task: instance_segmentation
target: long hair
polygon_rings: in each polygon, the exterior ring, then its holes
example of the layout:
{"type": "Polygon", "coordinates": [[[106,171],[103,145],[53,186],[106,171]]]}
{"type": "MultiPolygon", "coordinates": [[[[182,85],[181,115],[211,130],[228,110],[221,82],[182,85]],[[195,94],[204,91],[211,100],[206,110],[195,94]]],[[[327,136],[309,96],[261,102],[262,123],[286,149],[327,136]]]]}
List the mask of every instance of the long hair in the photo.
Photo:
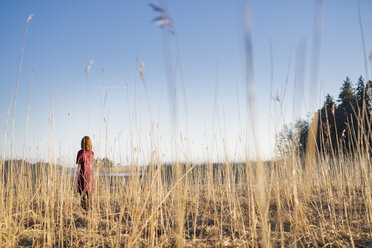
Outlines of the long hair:
{"type": "Polygon", "coordinates": [[[92,149],[92,143],[90,138],[88,137],[90,136],[84,136],[81,141],[81,149],[89,151],[93,150],[92,149]]]}

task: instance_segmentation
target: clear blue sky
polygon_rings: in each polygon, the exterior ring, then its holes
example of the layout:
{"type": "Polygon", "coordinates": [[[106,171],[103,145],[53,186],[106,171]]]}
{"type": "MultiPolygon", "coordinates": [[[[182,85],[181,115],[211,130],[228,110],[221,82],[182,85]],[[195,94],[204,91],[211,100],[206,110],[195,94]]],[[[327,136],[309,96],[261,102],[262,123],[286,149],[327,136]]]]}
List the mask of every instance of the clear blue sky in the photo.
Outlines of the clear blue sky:
{"type": "MultiPolygon", "coordinates": [[[[246,153],[253,157],[255,152],[249,120],[254,117],[258,125],[256,130],[262,158],[272,157],[274,133],[281,125],[306,116],[313,109],[314,97],[318,107],[327,92],[336,98],[343,80],[348,76],[355,82],[360,75],[367,77],[358,14],[358,0],[327,0],[323,2],[321,44],[319,68],[320,95],[311,95],[313,85],[310,81],[314,22],[316,1],[276,0],[250,1],[252,32],[254,78],[257,106],[256,116],[246,118],[246,68],[244,40],[244,1],[205,0],[201,1],[168,1],[167,6],[176,28],[176,35],[170,35],[171,45],[165,45],[163,30],[152,21],[158,14],[149,7],[149,2],[161,6],[161,1],[0,1],[0,117],[1,141],[9,148],[11,141],[11,120],[9,120],[5,140],[4,132],[8,107],[15,88],[19,61],[26,21],[29,14],[34,14],[29,26],[25,48],[16,107],[14,145],[13,153],[6,147],[2,152],[7,156],[21,157],[24,147],[29,160],[50,159],[72,165],[82,137],[87,134],[92,137],[96,157],[106,156],[124,164],[131,164],[133,160],[148,161],[152,150],[164,161],[170,160],[172,156],[170,101],[169,97],[164,49],[171,49],[173,58],[169,60],[175,72],[177,85],[177,129],[181,134],[177,135],[179,157],[197,161],[230,159],[237,160],[244,158],[246,153]],[[288,77],[287,93],[280,103],[271,99],[271,73],[273,73],[272,95],[280,93],[288,77]],[[144,64],[144,76],[148,94],[147,98],[144,84],[138,72],[142,60],[144,64]],[[24,146],[27,106],[30,106],[27,138],[24,146]],[[90,60],[94,61],[88,74],[85,70],[90,60]],[[302,87],[298,79],[302,74],[304,79],[302,87]],[[272,49],[273,66],[271,66],[270,41],[272,49]],[[183,81],[186,89],[186,100],[182,86],[183,81]],[[189,110],[186,115],[184,103],[189,110]],[[33,74],[32,89],[30,84],[33,74]]],[[[372,50],[372,20],[369,16],[372,11],[372,2],[368,0],[359,0],[367,58],[372,50]]],[[[372,77],[372,64],[368,61],[368,74],[372,77]]]]}

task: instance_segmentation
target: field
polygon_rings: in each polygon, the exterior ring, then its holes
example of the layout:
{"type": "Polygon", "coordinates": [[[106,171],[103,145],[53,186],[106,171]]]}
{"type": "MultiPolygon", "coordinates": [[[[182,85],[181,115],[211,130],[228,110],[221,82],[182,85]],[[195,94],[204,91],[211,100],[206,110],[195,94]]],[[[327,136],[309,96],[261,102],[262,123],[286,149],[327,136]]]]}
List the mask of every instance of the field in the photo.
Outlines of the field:
{"type": "MultiPolygon", "coordinates": [[[[352,158],[344,156],[333,160],[325,158],[305,164],[296,156],[273,162],[250,162],[235,164],[228,161],[222,164],[175,164],[171,166],[158,166],[151,164],[147,167],[131,167],[131,175],[125,179],[119,177],[112,179],[110,183],[107,177],[96,177],[92,209],[86,213],[81,207],[79,196],[76,192],[74,177],[67,173],[67,168],[55,165],[33,165],[19,161],[8,161],[2,163],[0,191],[0,241],[2,247],[31,246],[66,247],[96,246],[101,247],[205,247],[357,247],[370,247],[372,243],[371,229],[372,211],[371,188],[371,161],[368,154],[352,158]],[[116,187],[110,187],[114,179],[116,187]],[[142,177],[137,176],[139,171],[143,173],[142,177]]],[[[99,165],[95,170],[99,176],[99,165]]]]}
{"type": "MultiPolygon", "coordinates": [[[[92,194],[91,207],[85,211],[76,188],[76,172],[71,165],[15,160],[14,157],[20,157],[19,126],[25,124],[23,158],[26,157],[33,69],[31,74],[29,98],[27,105],[24,93],[17,97],[21,84],[22,66],[28,26],[34,15],[27,16],[15,85],[6,113],[0,124],[2,137],[0,156],[0,247],[372,247],[372,81],[368,77],[367,56],[364,54],[366,81],[361,76],[355,88],[348,76],[345,80],[336,103],[332,96],[328,94],[324,104],[318,104],[323,1],[315,1],[313,44],[311,56],[309,105],[321,109],[309,112],[313,119],[300,122],[274,135],[277,140],[269,161],[260,161],[258,126],[269,136],[270,130],[264,128],[267,123],[259,122],[261,113],[271,117],[276,133],[287,120],[285,99],[289,78],[294,78],[293,93],[293,118],[305,103],[306,46],[300,41],[297,46],[290,48],[287,76],[274,76],[274,55],[270,36],[270,47],[260,47],[264,42],[261,40],[255,43],[261,48],[254,50],[248,4],[244,8],[244,51],[230,61],[239,61],[240,56],[245,59],[244,73],[233,68],[240,67],[223,60],[221,76],[217,64],[213,111],[206,108],[207,99],[214,97],[203,95],[202,87],[210,94],[213,89],[197,82],[204,80],[204,58],[215,54],[219,47],[210,45],[221,40],[221,48],[233,50],[235,43],[228,43],[222,37],[230,37],[219,30],[225,25],[229,30],[234,30],[226,23],[218,27],[218,36],[205,43],[214,50],[199,52],[198,43],[190,43],[191,49],[184,52],[200,78],[188,86],[203,97],[201,102],[194,102],[194,110],[206,109],[192,117],[199,126],[206,120],[214,128],[205,137],[224,148],[218,149],[215,159],[220,163],[190,163],[186,154],[193,152],[178,145],[178,135],[182,141],[182,128],[188,129],[189,112],[181,48],[173,20],[165,8],[149,3],[154,19],[146,21],[162,29],[165,74],[153,74],[155,79],[152,85],[146,81],[143,58],[136,57],[136,70],[133,79],[126,74],[123,85],[110,84],[118,80],[109,80],[105,83],[104,59],[98,62],[92,77],[89,76],[93,64],[92,58],[85,70],[86,84],[76,85],[83,76],[73,73],[70,79],[63,76],[58,87],[54,84],[48,121],[50,130],[49,152],[45,155],[51,162],[63,153],[57,155],[52,152],[57,145],[64,143],[57,138],[80,132],[75,123],[82,123],[83,130],[95,139],[101,151],[105,142],[106,157],[110,146],[127,134],[127,167],[93,163],[95,192],[92,194]],[[268,112],[260,100],[265,97],[255,93],[253,51],[270,50],[271,64],[259,71],[270,74],[270,101],[275,103],[273,115],[270,102],[268,112]],[[60,125],[67,129],[55,134],[56,93],[59,86],[66,95],[62,105],[71,100],[71,107],[61,111],[67,113],[60,125]],[[221,96],[226,102],[237,102],[237,115],[229,118],[235,123],[230,128],[234,130],[239,122],[241,130],[236,130],[236,137],[226,137],[225,104],[217,105],[221,96]],[[232,161],[226,138],[240,140],[242,161],[232,161]],[[17,100],[27,106],[25,123],[15,122],[17,100]],[[160,103],[163,100],[163,84],[151,87],[159,78],[164,78],[164,95],[168,95],[167,111],[164,113],[161,103],[154,104],[150,98],[157,97],[160,103]],[[119,96],[120,103],[106,106],[107,88],[116,92],[127,93],[119,96]],[[245,123],[241,124],[239,94],[246,97],[245,123]],[[167,138],[154,131],[159,123],[170,122],[165,125],[167,138]],[[236,83],[236,95],[233,97],[231,82],[245,83],[240,91],[236,83]],[[149,130],[143,129],[143,116],[148,113],[149,130]],[[168,155],[157,148],[169,141],[168,155]],[[121,124],[116,137],[109,124],[121,124]],[[90,106],[93,101],[99,105],[98,95],[102,95],[99,111],[90,106]],[[251,141],[257,153],[251,158],[248,149],[251,141]],[[134,159],[142,156],[150,161],[146,166],[134,159]],[[100,132],[90,132],[90,125],[100,126],[100,132]],[[142,143],[142,135],[150,145],[147,152],[142,143]],[[230,74],[223,71],[226,64],[233,69],[230,74]],[[74,105],[72,93],[78,92],[78,98],[74,105]],[[185,159],[173,159],[183,152],[185,159]],[[102,82],[97,81],[100,66],[102,82]],[[128,113],[128,119],[115,119],[128,113]],[[219,129],[222,139],[214,133],[219,129]],[[273,85],[274,81],[281,81],[281,85],[273,85]],[[94,117],[103,123],[93,123],[94,117]],[[208,120],[206,112],[213,112],[208,120]],[[292,66],[292,50],[295,50],[292,66]],[[193,56],[198,53],[202,59],[193,56]]],[[[58,32],[49,36],[40,36],[41,45],[29,50],[37,52],[27,60],[33,61],[51,48],[43,47],[52,36],[61,42],[53,45],[63,52],[59,56],[45,57],[42,65],[60,60],[63,66],[37,67],[38,70],[57,74],[53,68],[64,67],[71,60],[87,56],[68,49],[70,41],[78,41],[82,44],[71,43],[71,48],[111,47],[114,40],[121,48],[107,53],[107,60],[115,61],[115,56],[125,51],[124,60],[129,60],[127,50],[142,51],[137,47],[125,46],[116,36],[112,38],[96,31],[110,15],[100,21],[96,11],[89,11],[85,2],[77,21],[70,21],[70,13],[56,6],[55,11],[47,14],[54,17],[49,29],[40,29],[36,34],[49,34],[53,30],[58,32]],[[64,23],[82,23],[83,26],[56,28],[54,20],[68,18],[64,23]],[[78,34],[93,29],[93,38],[86,37],[86,42],[78,34]],[[93,43],[98,35],[111,42],[104,44],[93,43]],[[58,18],[51,13],[63,13],[63,18],[58,18]],[[79,20],[89,20],[89,27],[79,20]],[[90,16],[83,16],[83,13],[90,13],[90,16]]],[[[146,41],[150,52],[156,40],[153,36],[136,36],[149,33],[149,29],[133,25],[133,33],[125,31],[123,41],[146,41]]],[[[356,53],[350,45],[338,48],[351,71],[354,63],[346,52],[356,53]]],[[[256,15],[275,22],[275,32],[286,23],[281,15],[276,19],[264,12],[256,15]]],[[[150,74],[158,71],[158,55],[148,57],[150,74]]],[[[360,8],[358,1],[358,19],[361,33],[363,53],[366,53],[360,8]]],[[[203,27],[194,16],[183,21],[194,25],[190,30],[203,27]]],[[[340,58],[333,66],[343,74],[340,58]]],[[[334,31],[341,25],[332,19],[326,23],[337,23],[337,26],[326,27],[334,31]]],[[[122,25],[108,33],[117,34],[123,30],[122,25]]],[[[40,109],[33,122],[42,122],[40,109]]],[[[32,139],[30,151],[39,151],[32,139]]],[[[286,38],[293,30],[278,34],[286,38]]],[[[264,26],[256,28],[257,31],[271,30],[264,26]]],[[[46,129],[38,126],[42,137],[46,129]]],[[[356,36],[346,31],[341,36],[356,36]]],[[[321,73],[331,74],[333,67],[321,73]]],[[[266,79],[257,77],[262,86],[266,79]]],[[[279,45],[292,43],[284,39],[279,45]]],[[[287,8],[273,11],[281,14],[287,8]]],[[[145,12],[127,18],[141,17],[145,12]]],[[[327,45],[342,42],[335,39],[327,45]]],[[[48,106],[45,100],[37,106],[48,106]]],[[[97,50],[95,54],[106,54],[106,52],[97,50]]],[[[199,41],[193,33],[190,39],[199,41]]],[[[201,30],[200,33],[209,33],[211,30],[201,30]]],[[[282,56],[277,64],[284,64],[282,56]]],[[[130,18],[130,24],[139,22],[130,18]]],[[[216,14],[218,21],[225,19],[216,14]]],[[[48,99],[40,94],[36,98],[48,99]]],[[[124,28],[131,28],[127,21],[124,28]]],[[[325,59],[324,64],[333,64],[325,59]]]]}

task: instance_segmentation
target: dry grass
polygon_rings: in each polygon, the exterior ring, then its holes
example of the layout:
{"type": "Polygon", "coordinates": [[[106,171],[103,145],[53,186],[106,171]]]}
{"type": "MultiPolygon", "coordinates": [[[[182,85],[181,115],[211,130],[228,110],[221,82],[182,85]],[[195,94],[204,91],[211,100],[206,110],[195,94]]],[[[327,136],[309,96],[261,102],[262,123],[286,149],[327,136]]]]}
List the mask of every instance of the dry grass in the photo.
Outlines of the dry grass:
{"type": "MultiPolygon", "coordinates": [[[[362,154],[363,149],[356,149],[360,152],[352,157],[342,153],[336,160],[326,157],[315,159],[307,158],[306,164],[294,153],[284,159],[265,163],[260,162],[235,164],[229,161],[216,165],[174,164],[170,166],[156,166],[162,163],[160,156],[152,158],[152,163],[147,167],[131,167],[131,177],[100,177],[100,168],[95,168],[95,190],[92,209],[86,213],[80,206],[80,200],[76,190],[75,181],[68,168],[51,164],[34,166],[20,161],[0,162],[0,247],[80,247],[84,246],[107,247],[309,247],[372,247],[372,241],[372,173],[370,151],[362,154]],[[138,171],[144,176],[139,177],[138,171]]],[[[247,62],[250,68],[252,62],[249,32],[247,38],[247,62]]],[[[15,113],[16,90],[9,107],[6,121],[7,125],[11,108],[15,113]]],[[[2,143],[2,156],[7,145],[5,137],[2,143]]],[[[170,102],[176,101],[175,95],[170,94],[170,102]]],[[[252,86],[253,79],[248,79],[248,87],[252,86]]],[[[85,69],[88,74],[92,60],[85,69]]],[[[143,65],[140,72],[144,82],[143,65]]],[[[366,129],[368,139],[372,133],[366,129]]],[[[4,127],[4,138],[8,127],[4,127]]],[[[18,75],[21,72],[22,58],[18,75]]],[[[172,111],[174,119],[176,111],[172,111]]]]}
{"type": "Polygon", "coordinates": [[[344,158],[335,161],[327,160],[314,162],[312,171],[305,170],[298,159],[293,158],[271,163],[258,163],[232,164],[228,162],[218,165],[178,165],[183,176],[177,180],[173,179],[169,167],[151,165],[144,173],[144,177],[132,176],[126,180],[118,178],[114,179],[116,188],[110,188],[110,182],[107,177],[96,177],[96,190],[93,197],[93,209],[86,213],[81,207],[73,178],[66,173],[67,169],[51,165],[35,167],[32,171],[30,165],[15,162],[7,167],[2,163],[1,179],[0,238],[1,246],[9,247],[22,246],[50,246],[73,247],[90,246],[113,247],[171,247],[177,245],[184,247],[199,247],[296,246],[368,247],[372,245],[371,226],[372,209],[371,194],[371,162],[368,156],[356,159],[344,158]],[[175,216],[185,217],[181,220],[175,216]],[[183,228],[178,228],[180,222],[183,228]]]}

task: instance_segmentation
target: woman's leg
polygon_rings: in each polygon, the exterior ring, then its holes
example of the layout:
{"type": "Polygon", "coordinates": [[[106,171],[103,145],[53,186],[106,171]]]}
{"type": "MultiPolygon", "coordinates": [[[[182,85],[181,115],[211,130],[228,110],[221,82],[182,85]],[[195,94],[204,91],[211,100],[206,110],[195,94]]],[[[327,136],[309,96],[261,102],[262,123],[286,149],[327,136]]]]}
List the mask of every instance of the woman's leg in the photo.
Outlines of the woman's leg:
{"type": "Polygon", "coordinates": [[[87,198],[86,200],[87,197],[85,193],[82,193],[81,198],[81,205],[84,210],[87,210],[87,198]]]}

